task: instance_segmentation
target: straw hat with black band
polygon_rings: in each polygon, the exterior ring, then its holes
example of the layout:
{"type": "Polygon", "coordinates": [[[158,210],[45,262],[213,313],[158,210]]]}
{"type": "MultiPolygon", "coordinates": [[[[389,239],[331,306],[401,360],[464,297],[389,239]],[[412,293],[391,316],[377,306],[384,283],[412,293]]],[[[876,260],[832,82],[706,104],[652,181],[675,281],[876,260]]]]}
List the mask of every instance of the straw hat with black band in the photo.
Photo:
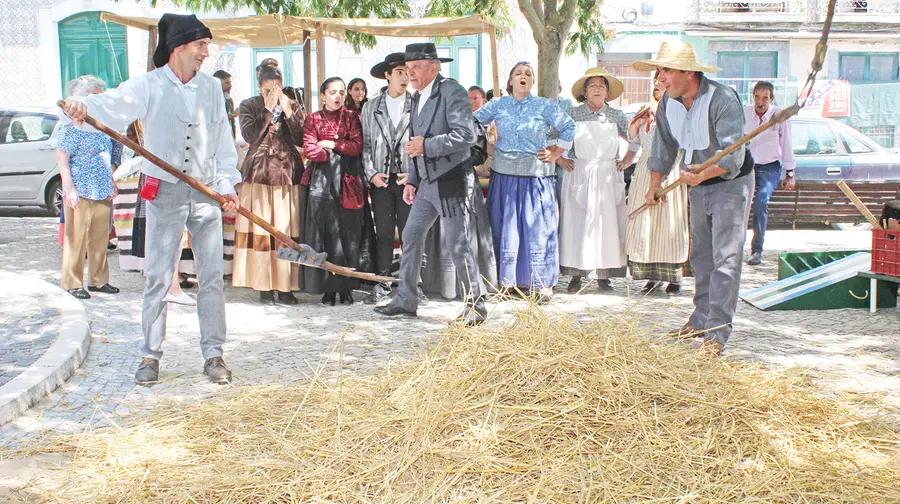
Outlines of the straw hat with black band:
{"type": "Polygon", "coordinates": [[[167,64],[170,56],[174,49],[182,45],[206,38],[212,39],[211,31],[194,15],[181,15],[165,13],[158,22],[158,44],[153,55],[153,62],[157,69],[167,64]]]}
{"type": "Polygon", "coordinates": [[[572,96],[576,98],[576,101],[582,102],[585,101],[585,85],[591,78],[598,77],[604,78],[608,84],[608,93],[606,101],[611,101],[621,96],[624,91],[624,85],[621,81],[614,77],[601,67],[596,67],[587,70],[585,74],[574,83],[571,90],[572,96]]]}
{"type": "Polygon", "coordinates": [[[632,66],[636,71],[650,72],[664,68],[686,71],[702,72],[707,73],[715,73],[723,70],[715,66],[704,65],[697,56],[692,45],[684,41],[676,40],[663,42],[655,59],[635,61],[632,66]]]}

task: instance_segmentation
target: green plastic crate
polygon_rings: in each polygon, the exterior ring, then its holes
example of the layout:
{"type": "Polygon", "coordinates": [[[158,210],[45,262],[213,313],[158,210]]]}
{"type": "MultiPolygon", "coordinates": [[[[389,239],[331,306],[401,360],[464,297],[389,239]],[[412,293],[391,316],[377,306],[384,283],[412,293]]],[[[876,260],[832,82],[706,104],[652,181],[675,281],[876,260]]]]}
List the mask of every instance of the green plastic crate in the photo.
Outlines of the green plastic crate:
{"type": "MultiPolygon", "coordinates": [[[[869,295],[870,283],[868,279],[860,277],[853,277],[824,287],[769,308],[771,310],[815,310],[853,308],[869,308],[869,295]]],[[[840,251],[793,253],[783,253],[779,255],[778,279],[781,280],[860,252],[870,252],[867,250],[856,250],[852,251],[840,251]]],[[[897,284],[886,282],[878,282],[878,308],[896,308],[898,292],[897,284]]]]}

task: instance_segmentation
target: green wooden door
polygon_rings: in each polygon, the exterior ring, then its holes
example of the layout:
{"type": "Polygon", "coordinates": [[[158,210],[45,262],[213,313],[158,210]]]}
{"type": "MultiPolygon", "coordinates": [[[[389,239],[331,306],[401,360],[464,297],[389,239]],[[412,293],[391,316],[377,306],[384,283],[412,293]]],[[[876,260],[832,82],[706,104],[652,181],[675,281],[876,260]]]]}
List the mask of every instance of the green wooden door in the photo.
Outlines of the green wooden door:
{"type": "Polygon", "coordinates": [[[59,33],[62,93],[64,97],[67,83],[74,78],[87,74],[94,75],[105,81],[108,88],[114,88],[128,78],[128,67],[126,27],[116,23],[105,23],[101,21],[99,12],[85,12],[69,17],[59,23],[59,33]]]}

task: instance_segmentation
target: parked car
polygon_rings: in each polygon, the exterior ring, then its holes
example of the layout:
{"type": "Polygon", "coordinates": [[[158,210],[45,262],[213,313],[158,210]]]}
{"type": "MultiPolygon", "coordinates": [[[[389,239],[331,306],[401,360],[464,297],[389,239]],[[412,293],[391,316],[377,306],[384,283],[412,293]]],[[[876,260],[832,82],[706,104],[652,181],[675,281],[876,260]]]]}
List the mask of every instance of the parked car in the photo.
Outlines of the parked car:
{"type": "Polygon", "coordinates": [[[797,165],[795,173],[796,181],[817,181],[836,182],[840,180],[860,182],[871,181],[887,182],[892,181],[900,182],[900,154],[890,152],[860,132],[836,120],[820,118],[794,117],[791,121],[791,138],[793,151],[797,165]]]}
{"type": "Polygon", "coordinates": [[[56,157],[58,109],[52,108],[0,108],[0,206],[41,206],[47,208],[52,214],[58,214],[62,203],[62,189],[56,157]]]}
{"type": "Polygon", "coordinates": [[[837,186],[836,182],[843,180],[850,186],[873,213],[880,213],[883,204],[887,201],[900,198],[900,153],[888,151],[862,133],[836,120],[820,118],[796,117],[791,120],[791,141],[796,163],[795,175],[798,187],[794,191],[776,190],[770,204],[770,220],[793,224],[804,222],[826,223],[837,229],[846,229],[856,227],[868,227],[864,219],[837,186]]]}

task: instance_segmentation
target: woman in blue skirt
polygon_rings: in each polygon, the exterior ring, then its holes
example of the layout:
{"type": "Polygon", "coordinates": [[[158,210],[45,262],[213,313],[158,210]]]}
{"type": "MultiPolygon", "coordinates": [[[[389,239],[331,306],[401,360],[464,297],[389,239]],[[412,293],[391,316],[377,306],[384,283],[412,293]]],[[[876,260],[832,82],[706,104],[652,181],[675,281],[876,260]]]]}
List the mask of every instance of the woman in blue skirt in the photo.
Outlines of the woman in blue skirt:
{"type": "Polygon", "coordinates": [[[553,100],[533,96],[531,92],[534,82],[534,71],[528,62],[520,62],[515,65],[510,73],[507,88],[509,95],[493,100],[474,113],[475,119],[485,125],[495,122],[497,130],[497,139],[487,202],[496,256],[498,261],[500,286],[506,289],[517,288],[523,292],[538,291],[539,300],[543,303],[549,302],[550,295],[559,278],[558,227],[558,209],[555,188],[555,161],[564,151],[572,146],[576,124],[553,100]],[[558,137],[553,146],[548,146],[548,132],[554,129],[558,137]]]}

